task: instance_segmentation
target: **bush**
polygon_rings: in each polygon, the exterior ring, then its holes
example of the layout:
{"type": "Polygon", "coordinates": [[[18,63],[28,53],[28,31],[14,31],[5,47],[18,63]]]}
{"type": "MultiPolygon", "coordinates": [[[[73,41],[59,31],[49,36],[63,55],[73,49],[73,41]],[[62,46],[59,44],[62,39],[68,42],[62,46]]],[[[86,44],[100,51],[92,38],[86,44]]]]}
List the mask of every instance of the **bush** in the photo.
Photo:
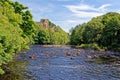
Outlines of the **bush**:
{"type": "Polygon", "coordinates": [[[98,50],[102,49],[97,45],[99,44],[93,43],[89,44],[81,44],[80,47],[83,48],[88,48],[98,50]]]}

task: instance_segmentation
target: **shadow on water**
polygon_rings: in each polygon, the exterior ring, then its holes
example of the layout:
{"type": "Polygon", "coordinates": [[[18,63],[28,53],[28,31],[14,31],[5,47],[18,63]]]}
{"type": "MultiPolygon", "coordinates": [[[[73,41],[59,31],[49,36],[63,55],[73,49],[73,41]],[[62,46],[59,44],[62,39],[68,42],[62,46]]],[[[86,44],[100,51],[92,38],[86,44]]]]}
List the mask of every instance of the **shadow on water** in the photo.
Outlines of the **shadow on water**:
{"type": "Polygon", "coordinates": [[[4,65],[1,67],[5,70],[5,74],[0,76],[0,80],[24,80],[25,68],[28,64],[28,62],[26,61],[20,61],[14,60],[16,61],[13,61],[6,65],[4,65]]]}
{"type": "MultiPolygon", "coordinates": [[[[94,57],[90,60],[87,61],[91,64],[93,64],[93,65],[92,69],[88,69],[88,73],[92,74],[90,75],[96,74],[100,74],[98,75],[103,74],[104,76],[108,76],[110,80],[120,80],[120,53],[118,52],[108,52],[110,53],[105,52],[101,54],[95,54],[95,56],[92,56],[94,57]]],[[[106,80],[108,80],[107,78],[106,80]]]]}
{"type": "Polygon", "coordinates": [[[112,54],[110,53],[102,54],[94,55],[97,57],[93,57],[94,60],[93,61],[94,63],[101,64],[109,64],[116,65],[120,65],[120,53],[115,53],[114,51],[114,55],[112,52],[112,54]]]}

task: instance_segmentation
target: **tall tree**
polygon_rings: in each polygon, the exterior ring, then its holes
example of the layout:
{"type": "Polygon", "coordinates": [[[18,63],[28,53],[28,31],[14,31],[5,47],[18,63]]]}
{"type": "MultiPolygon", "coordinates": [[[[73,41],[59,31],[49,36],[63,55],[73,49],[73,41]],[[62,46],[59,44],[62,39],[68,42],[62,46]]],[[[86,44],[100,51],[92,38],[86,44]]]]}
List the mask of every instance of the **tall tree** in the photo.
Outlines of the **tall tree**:
{"type": "Polygon", "coordinates": [[[95,43],[100,44],[98,45],[102,47],[113,48],[119,48],[120,46],[120,14],[118,13],[112,12],[110,12],[106,14],[98,17],[94,18],[90,21],[85,24],[80,25],[75,27],[72,32],[71,35],[71,44],[79,45],[82,44],[91,44],[95,43]]]}

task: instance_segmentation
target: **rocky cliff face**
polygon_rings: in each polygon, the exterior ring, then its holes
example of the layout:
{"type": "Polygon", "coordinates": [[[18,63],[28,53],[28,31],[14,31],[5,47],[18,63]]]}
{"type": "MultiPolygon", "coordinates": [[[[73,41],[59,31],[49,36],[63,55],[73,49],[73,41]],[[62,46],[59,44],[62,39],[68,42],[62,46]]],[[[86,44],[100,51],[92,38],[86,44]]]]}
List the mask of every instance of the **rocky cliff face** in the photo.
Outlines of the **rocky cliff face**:
{"type": "Polygon", "coordinates": [[[36,23],[42,27],[47,30],[50,29],[53,31],[55,30],[56,25],[52,23],[47,19],[41,19],[41,21],[36,23]]]}

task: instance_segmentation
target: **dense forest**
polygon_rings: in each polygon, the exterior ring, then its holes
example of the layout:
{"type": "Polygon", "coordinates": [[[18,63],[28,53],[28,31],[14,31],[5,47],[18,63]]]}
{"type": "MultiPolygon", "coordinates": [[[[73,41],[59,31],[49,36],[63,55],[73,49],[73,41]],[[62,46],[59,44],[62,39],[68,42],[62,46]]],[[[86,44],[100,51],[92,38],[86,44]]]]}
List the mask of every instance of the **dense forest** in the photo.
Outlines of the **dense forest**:
{"type": "Polygon", "coordinates": [[[80,47],[86,47],[90,48],[88,47],[92,48],[90,47],[97,49],[103,48],[104,49],[120,49],[120,14],[115,12],[110,12],[106,14],[92,19],[92,20],[86,23],[80,24],[82,25],[78,25],[73,29],[71,31],[71,37],[70,41],[72,45],[80,45],[80,47]]]}
{"type": "Polygon", "coordinates": [[[57,26],[53,23],[51,22],[47,19],[41,19],[41,21],[39,22],[37,22],[37,27],[36,25],[37,33],[37,34],[35,42],[38,44],[68,44],[69,42],[69,34],[64,31],[58,26],[57,26]]]}
{"type": "MultiPolygon", "coordinates": [[[[1,17],[0,22],[0,65],[8,63],[11,59],[12,61],[12,59],[15,54],[16,53],[20,52],[22,49],[26,49],[30,48],[27,46],[32,43],[33,43],[33,38],[32,38],[35,34],[35,27],[34,29],[35,24],[32,18],[32,16],[29,10],[28,9],[28,8],[17,2],[13,2],[10,0],[0,0],[0,19],[1,17]]],[[[0,74],[3,74],[4,72],[1,68],[0,70],[0,74]]]]}
{"type": "MultiPolygon", "coordinates": [[[[37,44],[67,44],[69,41],[69,35],[58,26],[57,26],[49,21],[48,28],[49,29],[45,29],[44,26],[37,24],[33,21],[33,17],[28,8],[28,7],[25,6],[17,2],[14,2],[10,0],[0,0],[0,65],[1,66],[5,64],[6,64],[12,60],[15,54],[25,49],[29,49],[29,45],[32,44],[36,43],[37,44]]],[[[4,72],[1,67],[0,68],[0,74],[3,74],[4,72]]],[[[43,19],[40,21],[44,21],[43,19]]]]}

